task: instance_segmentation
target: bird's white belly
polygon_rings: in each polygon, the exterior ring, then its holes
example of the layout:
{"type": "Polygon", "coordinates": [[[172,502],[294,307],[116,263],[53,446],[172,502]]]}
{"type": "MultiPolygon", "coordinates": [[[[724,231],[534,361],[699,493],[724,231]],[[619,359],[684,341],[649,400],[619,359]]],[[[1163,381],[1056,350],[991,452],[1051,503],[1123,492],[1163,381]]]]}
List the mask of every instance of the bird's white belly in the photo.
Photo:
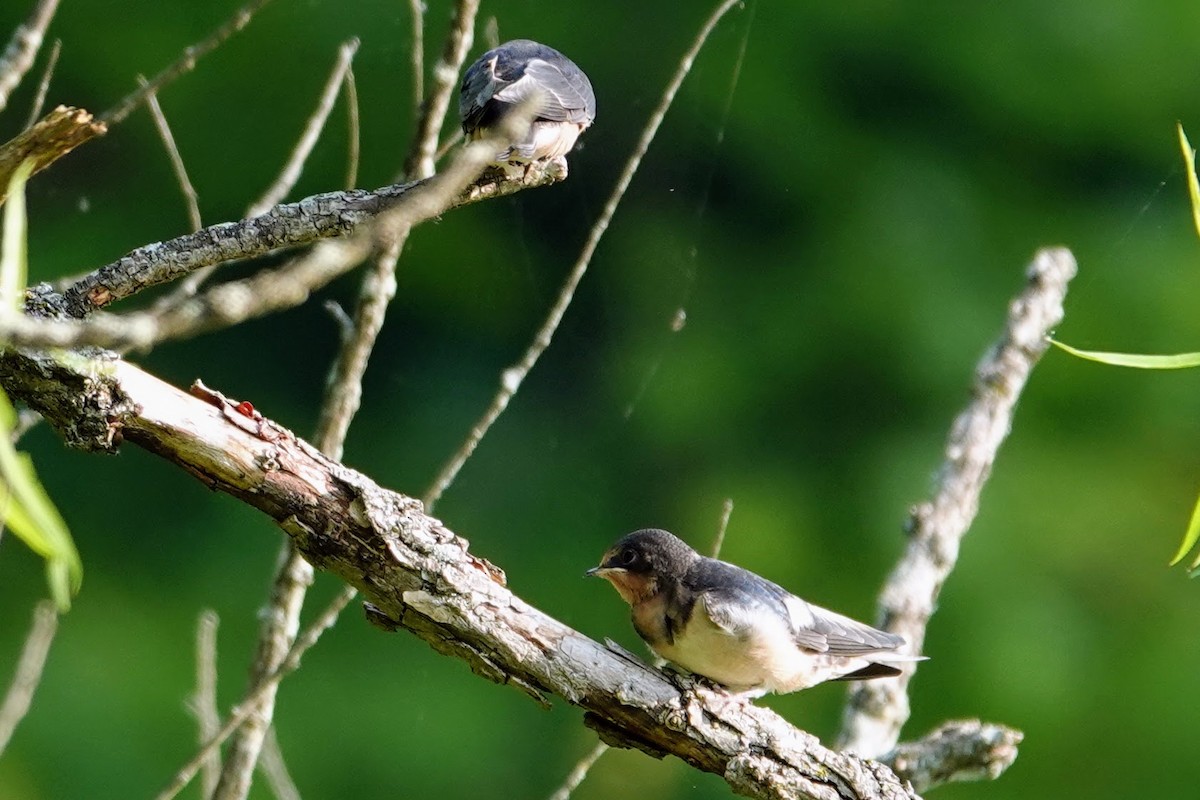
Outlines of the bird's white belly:
{"type": "Polygon", "coordinates": [[[679,632],[671,644],[662,644],[654,648],[660,656],[689,671],[715,681],[735,691],[790,692],[818,682],[813,655],[796,647],[788,630],[781,624],[774,630],[761,628],[744,637],[735,636],[712,623],[704,613],[694,613],[685,629],[679,632]]]}

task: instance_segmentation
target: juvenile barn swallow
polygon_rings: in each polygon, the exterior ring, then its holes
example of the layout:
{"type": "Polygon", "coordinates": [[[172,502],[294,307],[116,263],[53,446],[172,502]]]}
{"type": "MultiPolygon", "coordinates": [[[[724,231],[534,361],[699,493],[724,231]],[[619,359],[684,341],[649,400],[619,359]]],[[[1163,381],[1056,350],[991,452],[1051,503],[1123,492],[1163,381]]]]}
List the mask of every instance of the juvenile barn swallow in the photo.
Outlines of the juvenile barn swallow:
{"type": "Polygon", "coordinates": [[[469,141],[481,138],[506,115],[528,98],[539,98],[534,120],[526,137],[496,157],[498,162],[530,162],[561,157],[571,150],[581,132],[593,123],[596,112],[595,94],[587,77],[568,57],[547,46],[527,39],[517,39],[486,52],[466,70],[461,87],[459,107],[463,130],[469,141]]]}
{"type": "Polygon", "coordinates": [[[607,579],[631,607],[634,629],[656,654],[676,665],[751,698],[771,692],[789,693],[830,680],[857,680],[898,675],[901,671],[891,663],[923,659],[896,652],[906,644],[905,639],[808,603],[758,575],[740,567],[701,555],[666,530],[642,529],[624,536],[605,553],[600,565],[585,573],[607,579]]]}

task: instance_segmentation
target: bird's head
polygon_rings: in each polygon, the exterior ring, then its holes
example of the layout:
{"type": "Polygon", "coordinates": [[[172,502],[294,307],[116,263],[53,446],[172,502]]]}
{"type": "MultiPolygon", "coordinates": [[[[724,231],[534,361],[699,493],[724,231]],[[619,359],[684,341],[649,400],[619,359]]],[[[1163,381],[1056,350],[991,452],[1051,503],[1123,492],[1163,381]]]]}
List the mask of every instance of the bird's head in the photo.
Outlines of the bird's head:
{"type": "Polygon", "coordinates": [[[609,581],[625,601],[631,605],[656,593],[667,583],[680,580],[694,561],[700,557],[692,548],[669,532],[659,529],[642,529],[626,535],[607,550],[598,566],[588,570],[584,575],[601,577],[609,581]]]}

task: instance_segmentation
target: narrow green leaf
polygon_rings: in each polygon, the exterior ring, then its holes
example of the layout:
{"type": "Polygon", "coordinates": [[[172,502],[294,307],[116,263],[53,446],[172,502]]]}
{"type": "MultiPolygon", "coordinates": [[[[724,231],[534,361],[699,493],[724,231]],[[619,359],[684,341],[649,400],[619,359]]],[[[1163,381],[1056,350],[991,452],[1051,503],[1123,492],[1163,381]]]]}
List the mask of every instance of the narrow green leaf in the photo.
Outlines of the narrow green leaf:
{"type": "Polygon", "coordinates": [[[1135,354],[1086,350],[1078,349],[1051,338],[1050,342],[1057,347],[1077,357],[1109,365],[1134,368],[1160,370],[1190,368],[1200,366],[1200,352],[1195,352],[1165,355],[1135,354]]]}
{"type": "Polygon", "coordinates": [[[16,312],[20,310],[22,296],[26,283],[27,256],[26,249],[26,219],[24,186],[34,167],[33,159],[26,159],[14,171],[9,181],[7,199],[3,221],[3,243],[0,252],[0,310],[16,312]]]}
{"type": "MultiPolygon", "coordinates": [[[[1198,498],[1193,510],[1185,535],[1179,549],[1169,563],[1170,567],[1178,564],[1200,539],[1200,498],[1198,498]]],[[[1200,557],[1193,566],[1193,568],[1200,567],[1200,557]]]]}
{"type": "MultiPolygon", "coordinates": [[[[69,610],[72,595],[78,591],[82,578],[82,563],[66,525],[38,479],[30,457],[16,450],[10,435],[18,417],[5,393],[0,389],[0,482],[4,486],[0,504],[4,522],[14,534],[45,559],[50,592],[60,611],[69,610]]],[[[27,256],[24,187],[34,164],[27,159],[17,168],[9,182],[9,191],[2,222],[3,240],[0,244],[0,314],[19,314],[26,281],[27,256]]]]}
{"type": "MultiPolygon", "coordinates": [[[[8,495],[4,510],[4,520],[9,529],[33,550],[46,559],[51,592],[61,611],[69,610],[71,596],[78,591],[82,580],[82,563],[65,522],[38,479],[31,460],[27,454],[17,452],[11,442],[8,430],[0,431],[0,478],[4,482],[8,495]]],[[[9,405],[7,397],[0,390],[0,405],[9,405]]]]}
{"type": "Polygon", "coordinates": [[[1195,166],[1195,150],[1192,149],[1181,124],[1177,122],[1177,130],[1180,146],[1186,166],[1186,174],[1193,215],[1193,220],[1198,236],[1200,236],[1200,181],[1198,181],[1195,166]]]}

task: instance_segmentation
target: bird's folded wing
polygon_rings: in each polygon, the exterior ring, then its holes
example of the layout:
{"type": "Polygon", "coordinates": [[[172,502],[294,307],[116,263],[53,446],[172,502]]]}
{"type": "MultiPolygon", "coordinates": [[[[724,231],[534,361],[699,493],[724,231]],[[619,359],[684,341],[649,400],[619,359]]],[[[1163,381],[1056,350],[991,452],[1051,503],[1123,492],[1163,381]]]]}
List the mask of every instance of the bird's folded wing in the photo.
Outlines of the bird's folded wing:
{"type": "Polygon", "coordinates": [[[837,655],[868,655],[891,651],[904,644],[903,637],[883,631],[799,599],[793,596],[788,604],[795,626],[797,643],[804,647],[837,655]],[[818,641],[822,646],[814,647],[810,642],[818,641]]]}
{"type": "Polygon", "coordinates": [[[576,70],[565,71],[555,64],[536,58],[526,63],[522,76],[495,93],[494,98],[503,102],[516,105],[540,93],[542,97],[536,114],[539,118],[554,121],[588,124],[595,115],[595,97],[585,77],[576,70]]]}

